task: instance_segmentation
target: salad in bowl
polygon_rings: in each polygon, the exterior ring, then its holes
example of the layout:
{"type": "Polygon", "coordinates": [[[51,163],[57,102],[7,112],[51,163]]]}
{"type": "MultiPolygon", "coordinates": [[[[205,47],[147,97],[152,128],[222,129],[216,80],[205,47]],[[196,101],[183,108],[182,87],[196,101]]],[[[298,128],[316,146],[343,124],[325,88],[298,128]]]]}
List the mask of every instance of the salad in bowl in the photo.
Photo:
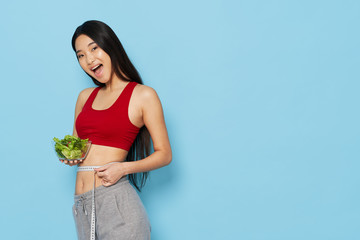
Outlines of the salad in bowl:
{"type": "Polygon", "coordinates": [[[89,151],[91,146],[91,142],[87,139],[81,139],[77,137],[69,135],[66,135],[63,139],[59,139],[55,137],[54,136],[53,140],[55,143],[55,151],[60,161],[61,160],[73,161],[77,160],[79,161],[85,159],[89,151]]]}

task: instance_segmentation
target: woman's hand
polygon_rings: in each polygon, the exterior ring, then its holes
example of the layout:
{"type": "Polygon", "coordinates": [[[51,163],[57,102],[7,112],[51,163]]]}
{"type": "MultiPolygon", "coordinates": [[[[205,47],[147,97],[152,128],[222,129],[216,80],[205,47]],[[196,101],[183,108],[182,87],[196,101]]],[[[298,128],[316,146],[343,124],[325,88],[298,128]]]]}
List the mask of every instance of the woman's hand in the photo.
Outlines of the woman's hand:
{"type": "Polygon", "coordinates": [[[72,166],[76,165],[83,162],[83,160],[76,160],[72,161],[64,160],[60,160],[61,162],[67,165],[72,166]]]}
{"type": "Polygon", "coordinates": [[[99,177],[101,178],[102,185],[107,187],[112,185],[114,184],[120,179],[124,176],[126,175],[124,165],[124,163],[123,163],[117,162],[119,163],[113,163],[106,165],[103,166],[96,169],[94,169],[99,177]]]}

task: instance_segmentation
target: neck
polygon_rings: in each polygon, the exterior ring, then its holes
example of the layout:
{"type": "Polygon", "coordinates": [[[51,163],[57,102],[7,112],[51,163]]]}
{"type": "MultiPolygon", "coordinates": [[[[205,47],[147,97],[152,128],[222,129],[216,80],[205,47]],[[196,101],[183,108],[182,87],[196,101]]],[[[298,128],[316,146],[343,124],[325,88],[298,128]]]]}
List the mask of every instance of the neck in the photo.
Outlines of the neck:
{"type": "Polygon", "coordinates": [[[123,89],[127,84],[129,82],[122,79],[120,79],[117,75],[113,73],[111,78],[110,81],[107,82],[106,81],[104,90],[108,92],[111,92],[116,91],[120,89],[123,89]]]}

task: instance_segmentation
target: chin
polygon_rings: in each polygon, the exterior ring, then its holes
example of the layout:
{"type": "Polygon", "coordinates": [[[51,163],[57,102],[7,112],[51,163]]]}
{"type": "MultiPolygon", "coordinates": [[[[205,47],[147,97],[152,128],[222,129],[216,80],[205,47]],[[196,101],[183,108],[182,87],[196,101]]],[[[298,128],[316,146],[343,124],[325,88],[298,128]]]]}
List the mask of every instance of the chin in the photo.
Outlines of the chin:
{"type": "Polygon", "coordinates": [[[103,79],[105,78],[99,79],[98,79],[94,77],[93,76],[94,79],[101,83],[105,84],[109,82],[110,80],[110,78],[109,78],[106,80],[103,79]]]}

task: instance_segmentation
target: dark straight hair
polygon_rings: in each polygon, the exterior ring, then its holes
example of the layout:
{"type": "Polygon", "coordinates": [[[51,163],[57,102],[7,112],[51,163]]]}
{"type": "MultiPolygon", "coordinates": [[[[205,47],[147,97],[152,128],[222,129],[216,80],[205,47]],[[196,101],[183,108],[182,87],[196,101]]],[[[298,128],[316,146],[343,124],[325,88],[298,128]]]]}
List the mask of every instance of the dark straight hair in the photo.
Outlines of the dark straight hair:
{"type": "MultiPolygon", "coordinates": [[[[141,77],[127,55],[120,41],[112,29],[107,25],[100,21],[92,20],[85,22],[76,29],[72,38],[72,48],[76,53],[75,44],[76,39],[81,35],[86,35],[90,38],[102,49],[110,56],[112,67],[115,74],[121,79],[125,81],[131,82],[131,81],[143,84],[141,77]]],[[[129,151],[127,156],[126,161],[134,161],[142,159],[146,157],[150,154],[150,148],[151,144],[149,131],[144,125],[140,130],[129,151]]],[[[148,176],[148,172],[141,173],[129,174],[129,181],[135,186],[138,191],[144,186],[148,176]]],[[[88,74],[95,84],[102,87],[106,85],[98,81],[88,74]]]]}

